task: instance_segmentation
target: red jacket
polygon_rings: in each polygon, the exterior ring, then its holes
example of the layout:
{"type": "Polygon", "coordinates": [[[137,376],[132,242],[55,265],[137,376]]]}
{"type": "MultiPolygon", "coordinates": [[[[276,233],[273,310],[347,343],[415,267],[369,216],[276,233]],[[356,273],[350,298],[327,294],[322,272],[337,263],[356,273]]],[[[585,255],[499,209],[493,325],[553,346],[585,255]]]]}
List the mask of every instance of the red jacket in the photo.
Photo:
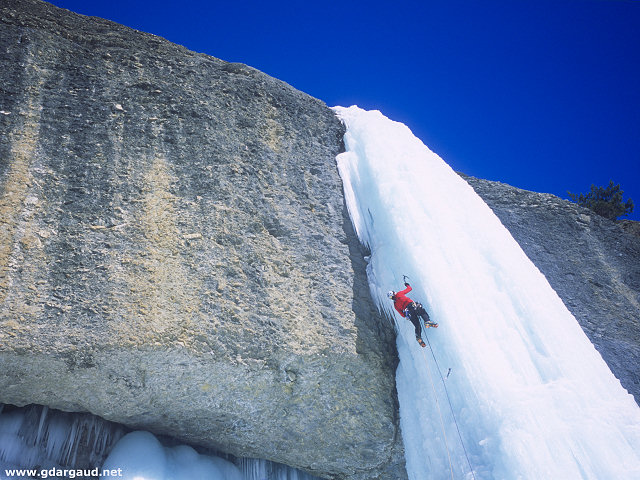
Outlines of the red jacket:
{"type": "Polygon", "coordinates": [[[409,284],[405,289],[401,291],[396,293],[394,297],[394,305],[395,309],[399,312],[402,317],[405,317],[404,311],[406,307],[414,301],[405,295],[413,289],[409,284]]]}

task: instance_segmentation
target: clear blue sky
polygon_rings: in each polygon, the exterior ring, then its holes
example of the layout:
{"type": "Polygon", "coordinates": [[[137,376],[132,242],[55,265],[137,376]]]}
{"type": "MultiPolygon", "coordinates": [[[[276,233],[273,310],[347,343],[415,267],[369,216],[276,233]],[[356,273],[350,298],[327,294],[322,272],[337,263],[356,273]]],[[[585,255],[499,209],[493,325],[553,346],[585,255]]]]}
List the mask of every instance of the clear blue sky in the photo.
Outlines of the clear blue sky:
{"type": "Polygon", "coordinates": [[[455,169],[471,175],[567,198],[566,191],[587,192],[591,184],[606,185],[612,178],[637,205],[632,219],[640,220],[640,0],[513,0],[331,1],[226,1],[187,0],[180,2],[133,0],[52,0],[53,4],[83,14],[101,17],[166,38],[187,48],[226,60],[248,64],[334,106],[355,104],[367,109],[379,109],[390,118],[406,123],[418,137],[455,169]]]}

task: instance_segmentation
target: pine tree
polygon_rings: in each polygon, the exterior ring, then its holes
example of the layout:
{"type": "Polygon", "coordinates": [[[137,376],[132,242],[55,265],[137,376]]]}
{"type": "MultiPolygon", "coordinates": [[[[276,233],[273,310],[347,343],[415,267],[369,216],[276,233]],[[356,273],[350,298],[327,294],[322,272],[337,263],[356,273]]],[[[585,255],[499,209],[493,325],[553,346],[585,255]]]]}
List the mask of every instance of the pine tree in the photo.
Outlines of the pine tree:
{"type": "Polygon", "coordinates": [[[620,184],[616,184],[611,180],[607,188],[601,187],[597,187],[592,183],[590,193],[584,194],[575,194],[567,192],[570,198],[582,206],[590,209],[599,215],[609,219],[614,220],[621,216],[625,216],[633,212],[634,205],[630,197],[625,203],[623,200],[623,192],[620,188],[620,184]]]}

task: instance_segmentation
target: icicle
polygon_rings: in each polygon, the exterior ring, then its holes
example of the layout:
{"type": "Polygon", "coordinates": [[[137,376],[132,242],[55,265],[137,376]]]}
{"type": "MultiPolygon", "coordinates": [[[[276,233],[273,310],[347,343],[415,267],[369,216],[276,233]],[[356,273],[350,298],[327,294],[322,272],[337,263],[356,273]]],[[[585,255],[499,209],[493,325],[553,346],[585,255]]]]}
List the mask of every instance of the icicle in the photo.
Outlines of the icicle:
{"type": "Polygon", "coordinates": [[[31,406],[9,411],[4,409],[0,415],[0,469],[5,468],[33,468],[33,466],[62,468],[66,467],[83,468],[93,468],[102,464],[112,446],[125,433],[123,427],[88,414],[75,414],[50,410],[46,407],[38,406],[31,406]],[[88,445],[93,445],[93,449],[86,451],[88,445]]]}
{"type": "MultiPolygon", "coordinates": [[[[5,408],[0,414],[0,472],[7,468],[66,468],[83,469],[101,467],[114,446],[126,433],[124,427],[108,422],[93,415],[61,412],[40,406],[30,406],[9,411],[5,408]]],[[[287,466],[261,459],[238,458],[228,460],[237,466],[244,480],[318,480],[316,477],[287,466]]],[[[180,449],[168,449],[176,455],[190,447],[180,449]]],[[[225,456],[211,451],[210,455],[225,456]]],[[[224,466],[224,461],[219,458],[220,464],[224,466]]]]}
{"type": "Polygon", "coordinates": [[[48,407],[44,406],[41,411],[40,418],[37,435],[36,437],[35,444],[39,444],[41,440],[43,432],[43,429],[48,411],[48,407]]]}
{"type": "Polygon", "coordinates": [[[245,458],[238,460],[237,464],[241,471],[245,480],[316,480],[316,477],[288,466],[261,459],[245,458]]]}

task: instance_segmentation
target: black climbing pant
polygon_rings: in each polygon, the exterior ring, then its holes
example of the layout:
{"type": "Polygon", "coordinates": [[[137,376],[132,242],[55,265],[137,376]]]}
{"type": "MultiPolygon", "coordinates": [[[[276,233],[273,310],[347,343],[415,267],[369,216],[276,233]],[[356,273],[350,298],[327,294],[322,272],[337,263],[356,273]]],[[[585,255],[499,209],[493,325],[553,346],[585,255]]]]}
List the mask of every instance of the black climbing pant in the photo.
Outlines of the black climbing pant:
{"type": "Polygon", "coordinates": [[[413,302],[405,309],[405,315],[413,324],[415,328],[415,332],[416,338],[421,338],[421,326],[420,321],[421,317],[424,322],[430,322],[430,318],[428,314],[421,303],[413,302]]]}

